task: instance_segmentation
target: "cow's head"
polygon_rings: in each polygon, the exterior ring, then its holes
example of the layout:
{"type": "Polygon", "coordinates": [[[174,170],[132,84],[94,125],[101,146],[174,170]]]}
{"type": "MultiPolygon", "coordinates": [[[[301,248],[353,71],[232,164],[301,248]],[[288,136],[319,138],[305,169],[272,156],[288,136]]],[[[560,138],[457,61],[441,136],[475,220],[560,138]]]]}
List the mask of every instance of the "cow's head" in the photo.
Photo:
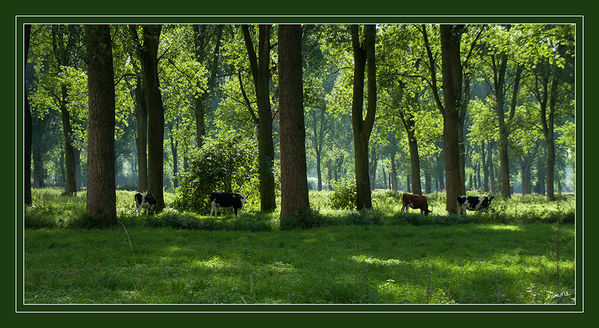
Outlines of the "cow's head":
{"type": "Polygon", "coordinates": [[[242,193],[243,194],[239,194],[241,197],[241,201],[242,203],[246,203],[247,199],[247,196],[246,195],[242,193]]]}
{"type": "Polygon", "coordinates": [[[139,207],[143,200],[143,195],[139,192],[135,194],[135,198],[136,206],[139,207]]]}

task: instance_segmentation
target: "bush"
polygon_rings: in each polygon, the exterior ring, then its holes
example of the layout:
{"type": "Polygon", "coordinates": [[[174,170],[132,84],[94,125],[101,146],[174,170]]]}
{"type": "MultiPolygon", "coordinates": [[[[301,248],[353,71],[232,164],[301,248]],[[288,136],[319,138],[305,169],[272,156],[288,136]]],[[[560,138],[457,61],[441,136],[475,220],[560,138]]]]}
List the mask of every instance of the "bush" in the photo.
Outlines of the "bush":
{"type": "Polygon", "coordinates": [[[349,209],[357,207],[356,206],[357,190],[355,180],[350,178],[351,179],[345,179],[337,183],[333,183],[334,191],[330,198],[331,206],[336,209],[349,209]]]}
{"type": "MultiPolygon", "coordinates": [[[[257,148],[255,142],[234,132],[213,137],[206,137],[201,149],[191,155],[191,164],[188,171],[182,174],[181,186],[176,190],[176,198],[173,204],[176,209],[205,213],[209,210],[209,193],[217,191],[222,191],[226,192],[239,191],[252,179],[256,172],[257,165],[256,158],[257,148]]],[[[258,190],[256,187],[251,190],[258,190]]]]}

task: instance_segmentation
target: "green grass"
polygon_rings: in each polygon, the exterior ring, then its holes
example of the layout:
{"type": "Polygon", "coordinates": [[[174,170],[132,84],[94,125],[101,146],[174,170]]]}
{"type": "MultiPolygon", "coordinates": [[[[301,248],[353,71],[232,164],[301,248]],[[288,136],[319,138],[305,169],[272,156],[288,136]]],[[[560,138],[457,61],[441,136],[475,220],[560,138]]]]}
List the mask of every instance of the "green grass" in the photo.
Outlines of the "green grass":
{"type": "Polygon", "coordinates": [[[231,214],[212,219],[195,213],[181,212],[168,208],[173,196],[166,193],[167,210],[155,216],[136,216],[132,192],[117,191],[117,211],[121,225],[108,229],[81,229],[69,222],[78,222],[85,210],[85,193],[79,193],[77,197],[60,196],[60,189],[34,190],[34,207],[26,209],[25,252],[25,304],[186,304],[243,303],[346,304],[376,303],[383,304],[442,304],[446,303],[489,304],[575,303],[574,225],[562,222],[573,222],[574,200],[573,196],[563,196],[555,203],[545,202],[541,196],[514,196],[511,200],[495,202],[489,214],[461,216],[444,214],[442,193],[428,195],[435,214],[425,217],[412,210],[410,214],[400,213],[399,193],[375,192],[372,211],[331,210],[327,192],[310,192],[311,207],[318,212],[318,229],[280,231],[277,213],[261,213],[246,207],[238,219],[231,214]]]}
{"type": "Polygon", "coordinates": [[[560,226],[562,238],[559,262],[555,257],[554,246],[555,233],[551,225],[539,224],[515,225],[489,225],[465,224],[448,226],[420,226],[406,225],[384,226],[338,226],[307,230],[259,232],[237,231],[203,231],[166,228],[150,229],[139,227],[128,229],[128,236],[123,228],[100,230],[84,230],[38,229],[25,231],[25,303],[169,303],[202,304],[225,303],[386,303],[441,303],[512,304],[574,302],[574,231],[571,225],[560,226]],[[553,295],[569,295],[557,299],[553,295]],[[559,265],[559,279],[556,274],[559,265]]]}

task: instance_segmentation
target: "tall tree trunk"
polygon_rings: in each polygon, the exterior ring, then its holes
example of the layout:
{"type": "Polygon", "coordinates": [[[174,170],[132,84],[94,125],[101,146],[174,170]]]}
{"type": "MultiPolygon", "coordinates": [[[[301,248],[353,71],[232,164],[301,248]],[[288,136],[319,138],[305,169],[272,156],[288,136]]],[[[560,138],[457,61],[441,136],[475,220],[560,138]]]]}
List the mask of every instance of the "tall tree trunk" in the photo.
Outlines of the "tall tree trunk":
{"type": "Polygon", "coordinates": [[[481,144],[481,150],[483,170],[483,183],[482,187],[484,192],[489,192],[489,181],[490,177],[489,172],[489,163],[487,159],[487,157],[485,153],[486,147],[484,140],[481,144]]]}
{"type": "Polygon", "coordinates": [[[274,149],[272,133],[273,119],[270,104],[269,90],[270,78],[270,37],[271,25],[259,25],[258,56],[256,56],[251,39],[248,26],[242,26],[242,30],[247,51],[255,87],[258,112],[257,119],[258,163],[259,186],[261,205],[261,211],[272,211],[276,208],[275,189],[275,183],[273,170],[274,162],[274,149]]]}
{"type": "Polygon", "coordinates": [[[297,221],[305,218],[310,209],[308,195],[305,143],[305,134],[303,100],[302,67],[301,40],[301,27],[297,25],[281,25],[278,30],[279,88],[280,114],[280,133],[281,173],[281,228],[289,228],[306,225],[297,221]]]}
{"type": "Polygon", "coordinates": [[[138,191],[143,192],[147,192],[147,153],[148,113],[142,81],[138,77],[135,92],[136,105],[135,106],[135,112],[137,123],[136,147],[137,155],[137,163],[138,191]]]}
{"type": "Polygon", "coordinates": [[[408,145],[410,157],[411,171],[411,188],[413,193],[421,195],[422,191],[420,176],[420,161],[418,149],[418,145],[417,140],[415,136],[415,122],[412,117],[410,113],[405,114],[401,112],[400,116],[407,134],[408,140],[408,145]]]}
{"type": "Polygon", "coordinates": [[[495,180],[495,176],[494,172],[495,172],[493,161],[493,142],[489,140],[488,145],[488,158],[487,160],[489,173],[490,189],[489,191],[492,193],[496,192],[495,180]]]}
{"type": "Polygon", "coordinates": [[[556,109],[556,103],[558,83],[557,77],[554,75],[551,85],[549,99],[549,110],[546,121],[544,130],[546,145],[547,156],[546,161],[546,179],[547,199],[551,201],[555,200],[554,186],[555,168],[555,154],[554,131],[554,120],[556,109]]]}
{"type": "Polygon", "coordinates": [[[499,134],[499,157],[501,186],[501,194],[503,199],[506,199],[510,197],[510,181],[508,155],[508,133],[504,117],[505,99],[505,79],[508,59],[507,54],[503,54],[491,56],[493,69],[494,90],[496,101],[496,115],[498,120],[499,134]]]}
{"type": "Polygon", "coordinates": [[[395,193],[396,192],[398,191],[397,174],[397,170],[395,162],[395,153],[393,153],[391,157],[391,183],[392,189],[395,193]]]}
{"type": "Polygon", "coordinates": [[[368,166],[368,143],[373,126],[376,109],[376,77],[375,54],[375,39],[376,31],[374,25],[368,25],[364,27],[365,38],[363,43],[360,42],[359,29],[358,25],[351,25],[351,33],[354,62],[354,79],[352,105],[352,125],[354,144],[355,165],[354,166],[357,192],[356,206],[358,210],[365,208],[370,209],[372,205],[368,166]],[[363,118],[364,84],[365,71],[367,76],[367,85],[368,93],[366,118],[363,118]]]}
{"type": "Polygon", "coordinates": [[[177,188],[179,186],[178,181],[179,183],[179,179],[178,174],[179,176],[178,167],[178,141],[175,141],[172,134],[172,126],[171,128],[170,139],[171,151],[173,158],[173,188],[177,188]]]}
{"type": "Polygon", "coordinates": [[[98,213],[105,216],[107,225],[116,225],[116,200],[114,139],[115,123],[115,96],[110,27],[106,25],[86,25],[87,37],[88,91],[89,115],[88,128],[87,198],[86,213],[98,213]]]}
{"type": "Polygon", "coordinates": [[[75,153],[75,149],[73,145],[73,136],[69,112],[66,106],[67,92],[66,86],[62,86],[62,99],[60,107],[63,131],[64,145],[64,163],[65,173],[64,177],[65,181],[65,194],[72,195],[77,192],[76,185],[76,180],[75,176],[76,172],[75,153]]]}
{"type": "Polygon", "coordinates": [[[376,147],[374,144],[371,148],[371,152],[369,168],[370,173],[371,189],[372,190],[376,189],[376,180],[377,162],[377,158],[376,147]]]}
{"type": "Polygon", "coordinates": [[[320,152],[317,152],[316,155],[316,161],[317,179],[317,190],[320,191],[322,190],[322,181],[321,162],[321,156],[320,152]]]}
{"type": "Polygon", "coordinates": [[[461,102],[462,88],[462,71],[460,57],[460,43],[463,26],[455,25],[440,25],[442,62],[444,121],[444,150],[445,156],[444,160],[445,166],[446,192],[447,196],[446,207],[448,212],[452,213],[456,213],[457,209],[457,197],[464,194],[464,187],[460,173],[459,160],[459,142],[458,138],[459,118],[459,107],[461,102]]]}
{"type": "Polygon", "coordinates": [[[143,32],[142,65],[142,73],[144,90],[148,112],[148,192],[154,195],[157,203],[155,208],[159,211],[164,208],[163,185],[163,151],[164,129],[164,113],[159,85],[158,70],[157,66],[158,64],[157,52],[162,25],[143,25],[143,32]]]}
{"type": "MultiPolygon", "coordinates": [[[[25,122],[24,159],[24,203],[27,205],[32,205],[31,188],[31,166],[32,144],[32,119],[28,99],[26,83],[23,80],[24,90],[25,122]]],[[[25,45],[23,69],[26,73],[26,69],[30,40],[31,24],[26,24],[24,27],[24,41],[25,45]]]]}

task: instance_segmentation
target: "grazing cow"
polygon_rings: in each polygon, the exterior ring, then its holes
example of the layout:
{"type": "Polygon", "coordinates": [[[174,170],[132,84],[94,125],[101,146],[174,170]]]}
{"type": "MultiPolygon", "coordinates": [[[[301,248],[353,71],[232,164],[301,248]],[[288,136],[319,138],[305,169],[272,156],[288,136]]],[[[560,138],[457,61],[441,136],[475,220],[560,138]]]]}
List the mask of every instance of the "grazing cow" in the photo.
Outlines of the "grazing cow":
{"type": "Polygon", "coordinates": [[[210,196],[210,201],[211,207],[210,218],[214,213],[216,217],[218,214],[218,208],[233,208],[237,217],[238,211],[247,200],[247,196],[244,194],[224,192],[213,192],[210,196]]]}
{"type": "Polygon", "coordinates": [[[406,193],[402,195],[402,211],[407,212],[408,207],[415,209],[420,209],[421,215],[423,212],[425,216],[432,211],[428,209],[428,204],[427,199],[425,196],[414,194],[408,194],[406,193]]]}
{"type": "Polygon", "coordinates": [[[458,196],[457,201],[457,214],[461,215],[466,214],[466,210],[475,211],[483,211],[487,212],[492,199],[495,197],[493,196],[479,196],[481,197],[473,196],[458,196]]]}
{"type": "Polygon", "coordinates": [[[142,208],[146,210],[146,213],[154,213],[156,206],[156,201],[152,194],[148,193],[147,194],[139,193],[139,192],[135,194],[135,200],[138,213],[139,216],[142,209],[142,208]]]}

